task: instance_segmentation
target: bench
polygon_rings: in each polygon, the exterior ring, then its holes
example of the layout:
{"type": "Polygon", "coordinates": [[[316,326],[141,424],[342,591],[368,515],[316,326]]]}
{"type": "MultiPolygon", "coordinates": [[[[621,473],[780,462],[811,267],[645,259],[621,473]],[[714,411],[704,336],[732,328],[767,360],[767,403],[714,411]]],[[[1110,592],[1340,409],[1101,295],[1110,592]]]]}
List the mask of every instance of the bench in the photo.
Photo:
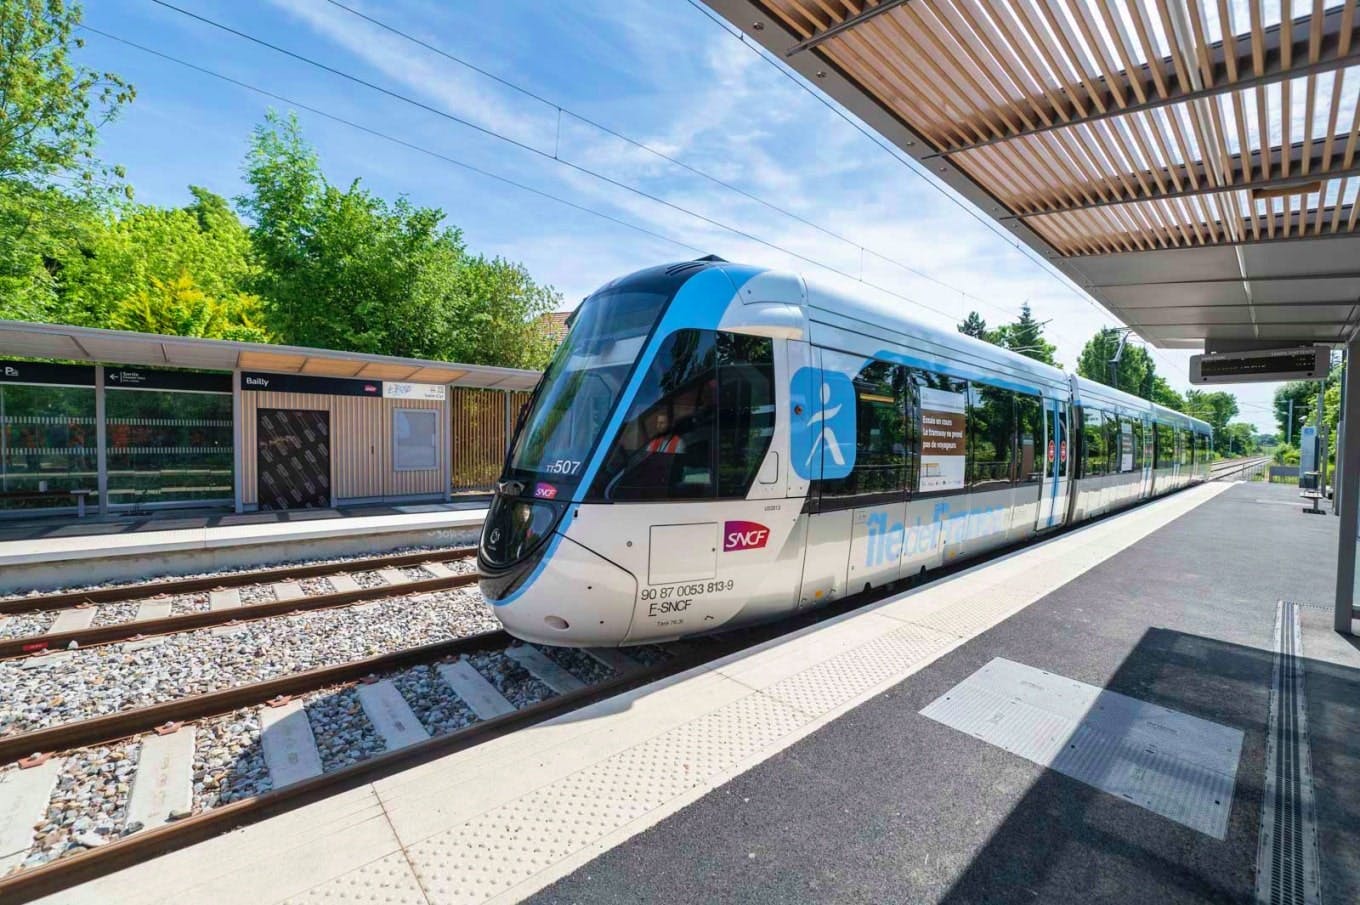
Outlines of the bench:
{"type": "Polygon", "coordinates": [[[97,495],[97,491],[85,489],[71,489],[64,490],[0,491],[0,500],[34,500],[49,499],[53,497],[75,497],[77,506],[77,517],[83,519],[86,515],[86,499],[97,495]]]}
{"type": "Polygon", "coordinates": [[[1324,495],[1321,491],[1313,490],[1305,490],[1300,493],[1300,497],[1310,501],[1310,508],[1306,508],[1302,510],[1304,513],[1315,514],[1325,514],[1318,507],[1324,495]]]}

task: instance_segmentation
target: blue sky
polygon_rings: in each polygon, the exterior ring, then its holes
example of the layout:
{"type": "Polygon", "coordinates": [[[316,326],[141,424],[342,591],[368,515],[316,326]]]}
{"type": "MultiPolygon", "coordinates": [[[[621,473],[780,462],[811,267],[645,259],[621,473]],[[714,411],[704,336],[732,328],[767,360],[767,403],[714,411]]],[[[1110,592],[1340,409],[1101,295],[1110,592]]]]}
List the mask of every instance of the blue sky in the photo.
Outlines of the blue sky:
{"type": "MultiPolygon", "coordinates": [[[[357,178],[378,194],[443,208],[474,250],[522,261],[537,279],[559,288],[569,308],[597,285],[633,269],[710,252],[731,260],[791,269],[881,298],[928,322],[952,324],[974,307],[991,323],[1006,322],[1028,299],[1070,371],[1085,340],[1113,319],[972,215],[950,195],[883,149],[685,0],[578,0],[552,4],[527,0],[449,3],[432,0],[341,0],[349,5],[545,98],[545,104],[368,23],[326,0],[173,0],[174,4],[420,102],[420,108],[241,39],[147,0],[86,0],[87,24],[637,226],[638,231],[307,112],[298,115],[330,181],[343,184],[357,178]],[[847,240],[828,235],[591,127],[579,115],[649,145],[847,240]],[[668,207],[582,171],[587,169],[672,203],[668,207]],[[531,151],[459,124],[442,112],[509,137],[531,151]],[[740,235],[677,209],[685,208],[746,234],[740,235]]],[[[137,86],[137,101],[103,131],[102,156],[127,167],[139,201],[169,205],[187,203],[190,183],[233,197],[242,191],[241,166],[251,131],[269,109],[289,106],[87,32],[83,63],[121,74],[137,86]]],[[[1239,389],[1243,418],[1273,433],[1269,384],[1239,389]]],[[[1188,352],[1157,351],[1158,371],[1185,390],[1188,352]]]]}

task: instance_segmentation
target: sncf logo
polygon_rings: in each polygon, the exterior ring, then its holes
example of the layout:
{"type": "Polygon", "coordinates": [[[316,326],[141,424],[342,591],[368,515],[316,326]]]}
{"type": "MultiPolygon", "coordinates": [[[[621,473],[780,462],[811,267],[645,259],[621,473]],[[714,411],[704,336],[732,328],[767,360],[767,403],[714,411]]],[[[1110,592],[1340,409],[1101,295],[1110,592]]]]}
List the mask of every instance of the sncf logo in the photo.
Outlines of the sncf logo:
{"type": "Polygon", "coordinates": [[[724,526],[724,535],[723,548],[724,552],[764,548],[769,538],[769,529],[764,525],[748,521],[740,520],[738,521],[727,521],[724,526]]]}

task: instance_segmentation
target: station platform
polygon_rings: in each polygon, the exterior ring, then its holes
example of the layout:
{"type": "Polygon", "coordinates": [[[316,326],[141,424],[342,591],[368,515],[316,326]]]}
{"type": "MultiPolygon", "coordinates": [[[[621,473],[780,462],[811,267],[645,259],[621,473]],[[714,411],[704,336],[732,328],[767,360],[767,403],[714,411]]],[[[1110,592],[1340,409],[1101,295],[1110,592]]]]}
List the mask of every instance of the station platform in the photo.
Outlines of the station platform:
{"type": "Polygon", "coordinates": [[[0,523],[0,594],[70,585],[71,565],[78,562],[82,582],[94,583],[272,564],[300,559],[382,552],[408,546],[473,543],[484,519],[489,499],[480,495],[449,502],[342,506],[337,508],[245,513],[162,510],[152,514],[79,519],[64,517],[0,523]]]}
{"type": "Polygon", "coordinates": [[[1200,485],[529,729],[447,756],[47,898],[44,903],[333,903],[942,902],[1253,902],[1262,826],[1288,800],[1266,765],[1283,751],[1272,740],[1272,686],[1295,663],[1304,680],[1297,700],[1307,719],[1318,858],[1286,859],[1285,890],[1296,881],[1328,902],[1360,901],[1360,779],[1354,741],[1360,731],[1360,647],[1329,629],[1336,532],[1331,522],[1302,514],[1296,489],[1243,483],[1200,485]],[[1280,659],[1276,639],[1290,640],[1289,614],[1301,625],[1302,660],[1280,659]]]}

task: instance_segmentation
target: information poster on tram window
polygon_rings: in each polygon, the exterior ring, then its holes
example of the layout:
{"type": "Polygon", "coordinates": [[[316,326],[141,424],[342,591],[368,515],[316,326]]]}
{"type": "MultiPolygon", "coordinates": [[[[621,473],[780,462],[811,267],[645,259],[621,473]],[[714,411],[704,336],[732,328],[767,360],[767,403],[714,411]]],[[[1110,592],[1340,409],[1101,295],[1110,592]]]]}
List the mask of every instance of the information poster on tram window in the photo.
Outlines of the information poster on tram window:
{"type": "Polygon", "coordinates": [[[956,393],[922,387],[920,391],[922,419],[920,471],[920,490],[933,491],[964,488],[965,484],[966,424],[966,397],[964,393],[956,393]]]}
{"type": "Polygon", "coordinates": [[[1132,426],[1131,422],[1121,422],[1120,445],[1120,472],[1128,472],[1133,470],[1133,445],[1132,426]]]}

